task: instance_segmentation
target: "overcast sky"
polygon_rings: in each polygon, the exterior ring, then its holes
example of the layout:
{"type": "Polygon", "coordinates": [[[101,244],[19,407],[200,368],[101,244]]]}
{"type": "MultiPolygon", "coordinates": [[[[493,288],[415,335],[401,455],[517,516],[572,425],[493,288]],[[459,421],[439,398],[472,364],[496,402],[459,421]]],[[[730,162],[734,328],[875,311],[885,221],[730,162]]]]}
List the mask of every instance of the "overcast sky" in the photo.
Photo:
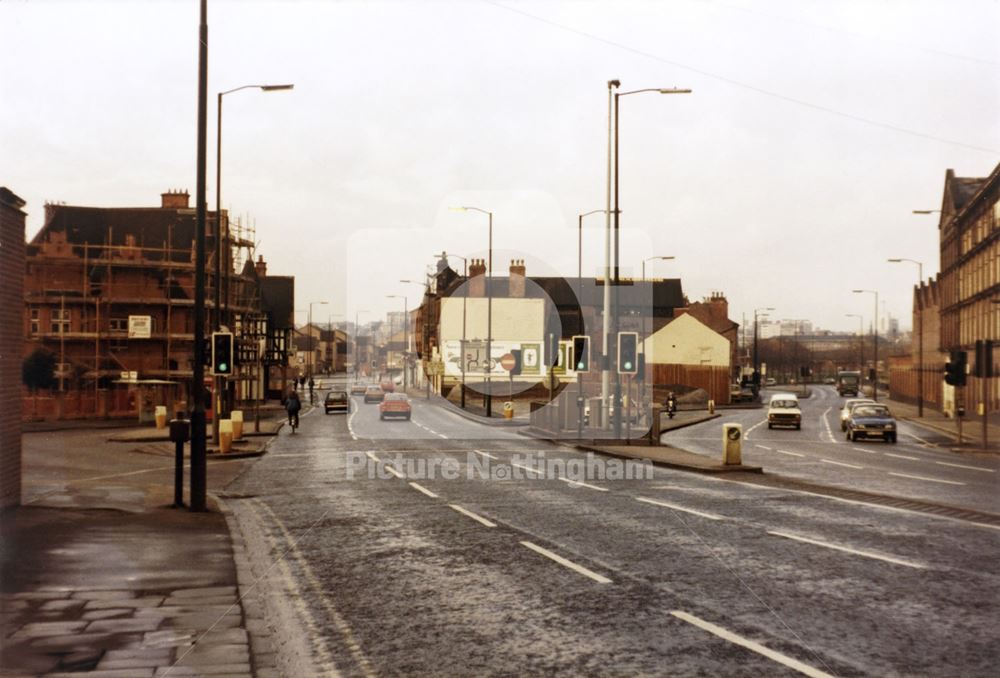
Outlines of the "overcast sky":
{"type": "MultiPolygon", "coordinates": [[[[224,97],[222,205],[256,225],[256,236],[271,273],[296,275],[296,307],[305,311],[314,300],[314,320],[378,317],[403,303],[386,295],[407,294],[410,307],[419,302],[420,286],[397,281],[422,278],[438,251],[485,258],[487,215],[447,210],[451,205],[474,205],[494,212],[494,270],[504,275],[510,258],[526,258],[530,274],[577,274],[577,214],[605,207],[608,79],[620,79],[623,91],[649,87],[691,88],[692,95],[642,94],[621,98],[620,158],[623,274],[639,274],[643,257],[671,254],[676,261],[647,263],[648,274],[679,278],[692,302],[717,290],[728,296],[736,322],[757,307],[775,306],[774,318],[807,318],[824,328],[856,330],[853,313],[873,314],[872,295],[852,295],[851,288],[879,289],[887,311],[908,328],[916,266],[884,263],[889,256],[922,260],[928,278],[939,270],[937,216],[915,216],[912,209],[939,209],[946,168],[962,176],[987,176],[1000,160],[1000,5],[996,2],[833,1],[512,2],[401,2],[209,2],[209,204],[214,207],[215,94],[244,84],[295,83],[293,92],[241,91],[224,97]]],[[[198,2],[6,1],[0,3],[0,183],[27,200],[29,239],[41,228],[45,200],[96,206],[155,206],[168,188],[195,191],[198,2]]],[[[603,216],[584,221],[584,273],[593,275],[604,264],[603,216]]]]}

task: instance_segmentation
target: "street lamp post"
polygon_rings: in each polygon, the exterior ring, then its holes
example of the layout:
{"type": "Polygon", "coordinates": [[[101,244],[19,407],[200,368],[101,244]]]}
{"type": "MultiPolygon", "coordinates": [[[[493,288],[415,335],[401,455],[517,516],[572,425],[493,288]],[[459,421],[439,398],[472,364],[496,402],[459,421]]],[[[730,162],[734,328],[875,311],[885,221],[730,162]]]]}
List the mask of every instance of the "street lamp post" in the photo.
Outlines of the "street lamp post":
{"type": "MultiPolygon", "coordinates": [[[[217,93],[217,147],[216,172],[215,255],[214,315],[216,328],[221,329],[223,325],[229,323],[228,315],[229,309],[230,252],[228,230],[228,220],[224,228],[221,210],[221,160],[222,138],[222,107],[224,95],[250,88],[255,88],[265,91],[291,90],[294,86],[290,84],[282,85],[246,85],[217,93]],[[226,263],[223,276],[223,259],[226,263]]],[[[225,377],[215,377],[216,400],[222,411],[216,413],[213,422],[213,431],[217,433],[219,417],[228,414],[229,406],[228,388],[224,391],[222,387],[226,382],[225,377]]]]}
{"type": "MultiPolygon", "coordinates": [[[[614,99],[614,235],[614,283],[616,287],[614,319],[616,337],[619,323],[618,287],[620,283],[619,263],[620,217],[619,194],[619,101],[621,97],[640,93],[655,92],[661,94],[686,94],[691,93],[691,89],[669,88],[644,88],[625,92],[614,92],[614,99]]],[[[620,373],[616,368],[615,391],[615,436],[620,439],[621,425],[621,378],[620,373]]]]}
{"type": "Polygon", "coordinates": [[[645,281],[646,279],[646,271],[645,266],[647,261],[658,260],[673,260],[676,258],[673,256],[655,256],[646,258],[642,262],[642,280],[645,281]]]}
{"type": "Polygon", "coordinates": [[[440,256],[446,258],[450,256],[458,258],[463,261],[463,306],[462,329],[462,336],[460,344],[460,365],[461,373],[460,404],[461,408],[465,410],[466,372],[465,347],[466,341],[466,311],[468,292],[468,281],[467,258],[460,255],[451,254],[450,255],[443,251],[440,256]]]}
{"type": "Polygon", "coordinates": [[[582,335],[584,332],[583,308],[582,295],[582,226],[584,217],[599,213],[605,213],[607,210],[592,210],[578,215],[578,283],[577,288],[578,304],[580,311],[579,315],[580,321],[580,325],[579,330],[582,335]]]}
{"type": "MultiPolygon", "coordinates": [[[[648,370],[651,363],[645,355],[646,351],[646,347],[650,345],[650,341],[653,330],[653,324],[652,317],[655,306],[654,299],[654,295],[650,291],[650,307],[648,315],[650,316],[650,330],[648,334],[645,330],[645,320],[643,320],[643,333],[645,336],[643,343],[644,367],[648,370]]],[[[669,256],[653,256],[642,260],[642,281],[646,282],[646,262],[656,260],[666,261],[676,259],[671,255],[669,256]]],[[[645,394],[647,380],[643,374],[641,398],[645,404],[645,394]]],[[[652,290],[652,285],[649,289],[652,290]]]]}
{"type": "Polygon", "coordinates": [[[485,417],[492,417],[491,371],[492,367],[492,266],[492,232],[493,212],[472,206],[463,206],[454,209],[461,211],[477,211],[488,215],[488,258],[487,279],[486,283],[488,304],[486,346],[485,387],[485,417]]]}
{"type": "Polygon", "coordinates": [[[864,349],[863,342],[864,338],[863,319],[863,315],[859,314],[844,314],[848,317],[857,317],[859,321],[859,361],[860,371],[864,372],[864,349]]]}
{"type": "Polygon", "coordinates": [[[360,352],[358,338],[359,340],[359,314],[369,312],[365,309],[358,309],[355,314],[354,337],[354,351],[355,355],[354,362],[355,379],[356,381],[360,373],[360,352]]]}
{"type": "Polygon", "coordinates": [[[873,400],[877,401],[878,364],[878,290],[854,289],[852,293],[873,293],[875,301],[875,307],[873,319],[873,334],[874,354],[873,363],[873,400]]]}
{"type": "MultiPolygon", "coordinates": [[[[222,105],[224,96],[241,90],[254,88],[265,92],[289,90],[293,89],[294,85],[290,84],[280,85],[245,85],[217,93],[217,139],[216,178],[216,244],[215,281],[215,323],[217,327],[222,325],[228,312],[229,298],[229,292],[228,247],[223,246],[223,224],[221,210],[221,160],[222,138],[222,105]],[[227,263],[225,274],[225,291],[224,296],[221,288],[223,283],[222,266],[223,258],[227,263]]],[[[225,239],[228,243],[228,224],[226,224],[225,233],[225,239]]]]}
{"type": "MultiPolygon", "coordinates": [[[[923,417],[924,407],[924,357],[923,348],[924,344],[923,339],[923,309],[918,307],[917,312],[918,354],[918,417],[923,417]]],[[[903,258],[890,258],[887,262],[894,263],[908,262],[918,265],[918,293],[920,287],[923,283],[922,262],[911,259],[903,258]]]]}
{"type": "Polygon", "coordinates": [[[775,310],[774,307],[754,308],[754,338],[753,361],[754,372],[752,376],[759,391],[761,384],[758,346],[759,334],[758,326],[759,324],[758,320],[759,316],[766,317],[766,312],[775,310]],[[764,313],[759,313],[763,311],[764,313]]]}
{"type": "MultiPolygon", "coordinates": [[[[399,280],[402,283],[422,285],[425,289],[425,297],[431,297],[431,284],[427,282],[421,281],[410,280],[399,280]]],[[[426,327],[426,319],[422,323],[422,328],[423,328],[421,340],[422,342],[426,340],[427,336],[426,327]]],[[[425,383],[427,386],[427,393],[429,396],[429,382],[425,369],[425,383]]],[[[407,343],[407,351],[410,351],[409,343],[407,343]]],[[[429,308],[429,302],[428,304],[428,310],[429,308]]],[[[425,360],[427,359],[425,354],[425,360]]]]}
{"type": "Polygon", "coordinates": [[[404,332],[403,371],[403,390],[405,394],[408,387],[407,368],[407,362],[406,355],[409,349],[409,333],[408,300],[405,295],[385,295],[389,298],[402,298],[404,301],[404,332]]]}

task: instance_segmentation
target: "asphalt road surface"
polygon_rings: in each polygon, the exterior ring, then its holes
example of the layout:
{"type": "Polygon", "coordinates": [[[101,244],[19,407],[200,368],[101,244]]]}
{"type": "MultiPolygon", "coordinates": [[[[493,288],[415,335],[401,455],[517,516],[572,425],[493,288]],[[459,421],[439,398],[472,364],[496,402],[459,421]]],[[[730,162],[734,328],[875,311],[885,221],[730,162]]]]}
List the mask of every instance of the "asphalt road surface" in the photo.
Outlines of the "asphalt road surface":
{"type": "MultiPolygon", "coordinates": [[[[602,468],[595,457],[589,476],[578,476],[582,453],[524,438],[512,430],[481,426],[417,399],[411,421],[379,421],[375,409],[355,398],[351,415],[324,415],[321,408],[304,414],[298,434],[283,430],[266,455],[230,486],[230,504],[264,574],[259,582],[273,625],[280,619],[285,671],[335,675],[659,675],[704,676],[865,675],[994,676],[1000,654],[994,634],[1000,620],[999,530],[989,525],[646,466],[634,467],[635,479],[614,479],[615,462],[602,468]]],[[[849,446],[827,440],[818,418],[835,401],[807,403],[811,423],[786,439],[802,441],[797,449],[835,450],[847,461],[849,446]]],[[[933,459],[935,452],[902,439],[897,446],[863,445],[933,459]]],[[[871,476],[897,466],[861,451],[871,476]]],[[[750,432],[751,443],[777,447],[763,428],[750,432]]],[[[940,468],[940,478],[956,478],[960,469],[940,468]]]]}
{"type": "MultiPolygon", "coordinates": [[[[952,439],[904,421],[898,422],[898,443],[892,444],[877,440],[849,442],[840,428],[840,410],[844,401],[831,386],[811,386],[812,397],[800,399],[802,430],[767,428],[767,409],[729,410],[720,418],[665,434],[662,439],[666,444],[717,458],[721,456],[722,425],[726,423],[740,423],[744,432],[743,458],[748,463],[762,466],[767,472],[829,485],[934,502],[965,508],[1000,513],[1000,457],[988,454],[955,454],[952,439]]],[[[764,402],[777,390],[763,390],[764,402]]]]}

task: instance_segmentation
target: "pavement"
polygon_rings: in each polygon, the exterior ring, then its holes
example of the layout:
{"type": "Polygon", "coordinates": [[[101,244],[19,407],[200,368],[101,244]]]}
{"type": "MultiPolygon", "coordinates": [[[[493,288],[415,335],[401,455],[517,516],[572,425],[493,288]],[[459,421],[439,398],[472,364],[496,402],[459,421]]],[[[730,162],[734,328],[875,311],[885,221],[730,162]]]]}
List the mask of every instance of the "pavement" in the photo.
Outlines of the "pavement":
{"type": "MultiPolygon", "coordinates": [[[[918,406],[891,399],[885,399],[880,396],[880,401],[886,403],[896,417],[952,438],[957,442],[957,424],[955,419],[948,417],[930,407],[925,407],[923,417],[918,417],[918,406]]],[[[978,451],[1000,453],[1000,420],[992,415],[987,426],[987,446],[983,445],[983,432],[982,421],[981,417],[964,417],[962,431],[963,442],[978,451]]]]}
{"type": "MultiPolygon", "coordinates": [[[[199,513],[173,507],[174,447],[151,427],[113,430],[86,428],[30,433],[23,435],[22,506],[2,514],[0,564],[0,676],[147,678],[158,676],[277,676],[274,649],[251,583],[244,579],[243,597],[239,585],[242,540],[231,538],[222,490],[254,461],[239,455],[210,455],[208,470],[208,511],[199,513]]],[[[270,438],[252,438],[250,453],[260,455],[270,438]]],[[[281,422],[268,422],[273,431],[281,422]]]]}

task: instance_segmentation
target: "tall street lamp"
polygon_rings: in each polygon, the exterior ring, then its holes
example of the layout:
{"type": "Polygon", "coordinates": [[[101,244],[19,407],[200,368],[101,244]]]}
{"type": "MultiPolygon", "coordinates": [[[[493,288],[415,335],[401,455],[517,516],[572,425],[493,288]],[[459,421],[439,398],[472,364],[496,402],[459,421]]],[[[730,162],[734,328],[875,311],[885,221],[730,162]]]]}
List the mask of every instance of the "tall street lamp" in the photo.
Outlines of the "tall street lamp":
{"type": "Polygon", "coordinates": [[[676,258],[673,256],[655,256],[646,258],[642,262],[642,280],[645,281],[646,279],[646,262],[656,260],[673,260],[676,258]]]}
{"type": "Polygon", "coordinates": [[[487,323],[485,379],[486,390],[485,401],[486,417],[492,417],[491,373],[492,369],[492,275],[492,232],[493,212],[472,206],[462,206],[450,209],[461,211],[476,211],[488,215],[488,263],[486,284],[488,301],[488,310],[487,323]]]}
{"type": "Polygon", "coordinates": [[[578,277],[577,292],[579,311],[579,332],[584,335],[583,303],[582,296],[582,229],[583,219],[587,216],[600,213],[606,213],[606,210],[592,210],[578,215],[578,277]]]}
{"type": "MultiPolygon", "coordinates": [[[[229,294],[228,285],[229,272],[227,267],[225,279],[226,283],[225,296],[222,295],[222,261],[224,257],[228,261],[228,253],[223,244],[223,227],[221,209],[221,160],[222,138],[222,105],[224,96],[241,90],[253,88],[267,92],[293,89],[294,85],[290,84],[280,85],[245,85],[225,91],[219,92],[217,96],[217,139],[216,178],[216,244],[215,281],[214,301],[215,305],[215,323],[217,327],[222,325],[224,320],[223,307],[228,315],[228,298],[229,294]]],[[[228,242],[228,223],[226,225],[226,242],[228,242]]]]}
{"type": "Polygon", "coordinates": [[[358,341],[360,332],[359,331],[359,315],[362,313],[368,313],[369,311],[365,309],[356,309],[354,331],[354,354],[355,352],[354,363],[355,379],[356,381],[360,373],[360,356],[359,343],[358,341]]]}
{"type": "Polygon", "coordinates": [[[405,349],[403,352],[403,391],[406,392],[408,386],[406,357],[406,353],[409,348],[409,334],[408,301],[406,295],[386,295],[387,298],[402,298],[404,301],[404,343],[405,349]]]}
{"type": "Polygon", "coordinates": [[[758,346],[759,334],[758,324],[759,325],[758,317],[766,317],[768,311],[775,311],[774,307],[754,308],[754,338],[753,361],[754,371],[753,378],[758,388],[760,387],[761,381],[758,346]]]}
{"type": "MultiPolygon", "coordinates": [[[[619,269],[619,251],[620,217],[619,193],[619,102],[621,97],[636,94],[653,92],[661,94],[689,94],[693,90],[677,88],[645,88],[622,92],[615,92],[614,97],[614,236],[615,243],[614,268],[614,283],[616,287],[616,293],[614,318],[616,334],[618,327],[618,286],[620,282],[619,269]]],[[[620,372],[616,369],[615,398],[615,425],[616,437],[620,437],[621,421],[621,381],[620,372]]]]}
{"type": "MultiPolygon", "coordinates": [[[[924,380],[923,327],[923,309],[918,307],[917,312],[918,354],[918,417],[923,417],[924,405],[924,380]]],[[[891,258],[886,261],[893,263],[909,262],[917,265],[918,269],[918,294],[919,288],[923,283],[922,262],[906,258],[891,258]]]]}
{"type": "Polygon", "coordinates": [[[875,307],[873,325],[873,341],[874,347],[873,370],[874,379],[873,380],[873,400],[877,401],[878,362],[878,290],[854,289],[852,293],[870,293],[874,295],[875,303],[875,307]]]}
{"type": "Polygon", "coordinates": [[[864,338],[863,319],[863,315],[859,314],[844,314],[848,317],[856,317],[859,321],[859,361],[860,371],[864,372],[864,351],[863,342],[864,338]]]}
{"type": "MultiPolygon", "coordinates": [[[[650,330],[647,334],[645,330],[645,318],[643,321],[643,333],[645,336],[643,343],[643,361],[645,369],[649,369],[651,362],[645,354],[647,346],[651,345],[651,336],[653,332],[653,323],[652,318],[655,305],[654,300],[654,296],[650,290],[650,307],[648,315],[650,316],[650,330]]],[[[671,255],[667,256],[653,256],[642,260],[642,281],[646,282],[646,262],[657,260],[665,261],[674,260],[674,256],[671,255]]],[[[645,403],[646,375],[643,375],[642,386],[642,397],[643,403],[645,403]]],[[[652,290],[652,285],[649,289],[652,290]]],[[[653,357],[655,358],[655,352],[653,357]]]]}
{"type": "Polygon", "coordinates": [[[462,335],[460,345],[460,365],[461,373],[460,404],[461,408],[465,410],[466,372],[466,360],[465,356],[466,334],[466,311],[468,292],[468,281],[467,258],[463,256],[452,254],[442,251],[439,256],[443,258],[454,257],[461,259],[463,262],[463,305],[462,328],[462,335]]]}
{"type": "Polygon", "coordinates": [[[308,375],[311,379],[313,375],[313,365],[315,349],[313,342],[313,337],[312,333],[313,329],[312,322],[312,309],[313,305],[327,305],[328,301],[315,301],[309,302],[308,323],[307,327],[309,335],[309,359],[307,363],[308,375]]]}
{"type": "MultiPolygon", "coordinates": [[[[404,279],[399,281],[403,283],[420,285],[425,288],[425,297],[431,297],[431,284],[428,282],[404,279]]],[[[426,323],[425,320],[422,324],[422,333],[421,342],[425,341],[427,337],[426,323]]],[[[427,384],[429,396],[429,380],[427,379],[426,370],[425,371],[425,384],[427,384]]],[[[409,361],[404,358],[404,363],[408,370],[409,366],[409,361]]],[[[410,346],[408,341],[407,344],[407,352],[410,352],[410,346]]]]}

